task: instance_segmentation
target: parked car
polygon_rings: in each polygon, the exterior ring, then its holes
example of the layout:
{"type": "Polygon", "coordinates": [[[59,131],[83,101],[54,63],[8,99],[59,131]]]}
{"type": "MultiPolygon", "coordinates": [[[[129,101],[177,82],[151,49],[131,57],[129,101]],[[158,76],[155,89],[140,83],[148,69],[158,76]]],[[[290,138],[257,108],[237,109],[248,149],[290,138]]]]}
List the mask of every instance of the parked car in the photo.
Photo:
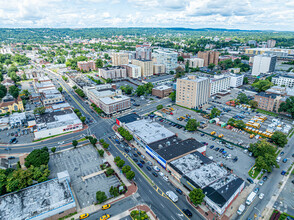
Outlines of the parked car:
{"type": "Polygon", "coordinates": [[[286,157],[284,160],[283,158],[283,163],[286,163],[288,159],[286,157]]]}
{"type": "Polygon", "coordinates": [[[281,173],[281,175],[285,175],[286,173],[287,172],[283,170],[281,173]]]}
{"type": "Polygon", "coordinates": [[[138,162],[138,159],[134,158],[133,159],[134,162],[138,162]]]}
{"type": "Polygon", "coordinates": [[[188,217],[192,217],[192,214],[190,210],[188,209],[184,209],[182,210],[188,217]]]}
{"type": "Polygon", "coordinates": [[[158,174],[156,172],[152,172],[152,174],[156,177],[158,177],[158,174]]]}
{"type": "Polygon", "coordinates": [[[163,178],[167,183],[169,180],[167,176],[163,176],[163,178]]]}
{"type": "Polygon", "coordinates": [[[247,181],[251,184],[255,183],[254,182],[251,178],[247,178],[247,181]]]}
{"type": "Polygon", "coordinates": [[[157,166],[153,166],[153,169],[157,172],[161,171],[160,170],[157,166]]]}
{"type": "Polygon", "coordinates": [[[146,169],[150,171],[151,171],[151,168],[148,166],[146,166],[146,169]]]}
{"type": "Polygon", "coordinates": [[[284,154],[283,150],[280,154],[282,157],[284,154]]]}
{"type": "Polygon", "coordinates": [[[214,151],[218,151],[219,149],[219,147],[218,147],[214,149],[216,150],[214,151]]]}
{"type": "Polygon", "coordinates": [[[264,183],[264,181],[260,181],[259,184],[261,187],[264,183]]]}
{"type": "Polygon", "coordinates": [[[178,192],[181,196],[183,194],[182,190],[178,188],[177,187],[176,192],[178,192]]]}
{"type": "Polygon", "coordinates": [[[264,194],[262,193],[260,193],[259,198],[259,199],[263,199],[264,198],[264,194]]]}
{"type": "Polygon", "coordinates": [[[268,179],[267,175],[266,177],[265,175],[262,179],[264,182],[268,179]]]}
{"type": "Polygon", "coordinates": [[[132,154],[136,157],[138,157],[138,154],[134,154],[136,153],[132,154]]]}
{"type": "Polygon", "coordinates": [[[213,149],[214,147],[214,145],[212,145],[211,144],[210,149],[213,149]]]}
{"type": "Polygon", "coordinates": [[[141,168],[144,166],[140,163],[137,163],[137,165],[141,168]]]}
{"type": "Polygon", "coordinates": [[[143,164],[145,164],[145,161],[141,160],[139,161],[143,164]]]}
{"type": "Polygon", "coordinates": [[[257,193],[259,192],[259,187],[258,187],[254,189],[254,192],[257,193]]]}

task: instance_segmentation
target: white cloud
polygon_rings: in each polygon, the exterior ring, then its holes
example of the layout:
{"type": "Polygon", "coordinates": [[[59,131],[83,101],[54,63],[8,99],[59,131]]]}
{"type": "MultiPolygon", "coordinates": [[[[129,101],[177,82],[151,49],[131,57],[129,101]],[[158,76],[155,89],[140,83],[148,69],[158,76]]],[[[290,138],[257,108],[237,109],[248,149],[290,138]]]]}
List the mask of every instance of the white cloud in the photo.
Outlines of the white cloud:
{"type": "Polygon", "coordinates": [[[0,27],[106,27],[110,26],[125,27],[131,26],[152,27],[177,27],[200,28],[204,27],[225,28],[256,29],[290,30],[294,31],[294,14],[291,9],[293,8],[294,4],[293,0],[232,0],[230,1],[224,0],[126,0],[0,0],[0,27]]]}

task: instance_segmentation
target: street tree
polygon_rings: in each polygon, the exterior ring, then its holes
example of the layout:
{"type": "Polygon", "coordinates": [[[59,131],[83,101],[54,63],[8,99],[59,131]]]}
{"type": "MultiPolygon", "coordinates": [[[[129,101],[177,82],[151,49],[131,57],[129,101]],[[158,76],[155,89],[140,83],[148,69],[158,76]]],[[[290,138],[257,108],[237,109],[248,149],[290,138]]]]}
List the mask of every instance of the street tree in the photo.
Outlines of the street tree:
{"type": "Polygon", "coordinates": [[[252,144],[249,145],[251,146],[247,149],[251,152],[252,152],[254,157],[263,156],[267,153],[272,154],[270,155],[275,155],[276,149],[273,145],[269,143],[265,140],[261,140],[256,143],[252,144]]]}
{"type": "Polygon", "coordinates": [[[84,123],[86,121],[86,117],[82,116],[83,117],[80,117],[81,122],[84,123]]]}
{"type": "Polygon", "coordinates": [[[214,108],[211,110],[210,117],[210,118],[214,118],[220,115],[221,113],[221,112],[218,108],[214,108]]]}
{"type": "Polygon", "coordinates": [[[256,82],[255,82],[251,85],[259,92],[265,91],[271,87],[272,85],[273,87],[273,83],[266,79],[267,80],[260,80],[256,82]]]}
{"type": "Polygon", "coordinates": [[[243,80],[243,84],[248,84],[249,83],[248,78],[249,77],[244,77],[243,80]]]}
{"type": "Polygon", "coordinates": [[[97,68],[102,68],[103,67],[103,63],[102,59],[98,59],[95,61],[96,67],[97,68]]]}
{"type": "Polygon", "coordinates": [[[173,102],[177,101],[176,100],[176,93],[174,90],[169,96],[169,97],[172,101],[173,102]]]}
{"type": "Polygon", "coordinates": [[[72,144],[74,147],[75,149],[78,144],[78,141],[77,140],[73,140],[72,143],[72,144]]]}
{"type": "Polygon", "coordinates": [[[126,174],[126,178],[130,180],[131,180],[135,177],[135,173],[134,172],[130,170],[130,172],[129,170],[126,174]]]}
{"type": "Polygon", "coordinates": [[[159,110],[163,108],[163,105],[158,105],[157,108],[157,110],[159,110]]]}
{"type": "Polygon", "coordinates": [[[119,195],[119,191],[117,187],[111,186],[111,187],[109,191],[111,196],[112,195],[113,197],[117,197],[119,195]]]}
{"type": "Polygon", "coordinates": [[[286,112],[290,114],[293,119],[294,117],[294,96],[292,96],[288,98],[287,97],[286,102],[282,102],[280,105],[279,109],[277,110],[280,112],[286,112]]]}
{"type": "Polygon", "coordinates": [[[127,165],[125,165],[124,167],[123,165],[122,172],[125,173],[126,173],[131,170],[131,167],[127,165]]]}
{"type": "Polygon", "coordinates": [[[246,94],[245,93],[242,93],[238,94],[237,98],[240,102],[240,103],[244,104],[248,104],[249,100],[246,94]]]}
{"type": "Polygon", "coordinates": [[[202,190],[203,189],[198,188],[194,188],[191,192],[190,190],[189,197],[193,204],[197,206],[201,204],[202,203],[205,196],[205,195],[202,190]]]}
{"type": "Polygon", "coordinates": [[[185,127],[186,130],[191,131],[196,131],[198,126],[201,124],[195,120],[197,119],[189,119],[185,127]]]}
{"type": "Polygon", "coordinates": [[[120,168],[122,168],[124,166],[125,162],[124,160],[121,160],[117,162],[117,166],[120,168]]]}
{"type": "Polygon", "coordinates": [[[183,56],[178,56],[177,60],[179,61],[177,62],[184,62],[184,60],[183,56]]]}
{"type": "Polygon", "coordinates": [[[280,131],[275,131],[272,136],[271,138],[275,144],[276,144],[280,147],[284,147],[288,142],[287,135],[280,131]]]}
{"type": "Polygon", "coordinates": [[[9,93],[16,99],[19,95],[19,88],[18,87],[13,85],[14,86],[10,86],[9,89],[9,93]]]}
{"type": "Polygon", "coordinates": [[[101,191],[97,191],[96,193],[96,197],[98,204],[100,204],[105,201],[106,201],[107,197],[105,193],[106,192],[101,191]]]}
{"type": "Polygon", "coordinates": [[[59,87],[58,90],[61,94],[63,90],[63,88],[61,87],[59,87]]]}
{"type": "Polygon", "coordinates": [[[117,155],[114,159],[115,164],[116,163],[120,161],[122,159],[118,156],[117,155]]]}
{"type": "Polygon", "coordinates": [[[52,153],[55,153],[56,151],[56,147],[52,147],[51,150],[52,153]]]}
{"type": "Polygon", "coordinates": [[[104,156],[104,150],[100,149],[99,148],[98,152],[101,158],[102,157],[104,156]]]}
{"type": "Polygon", "coordinates": [[[251,107],[252,108],[258,108],[258,102],[253,100],[251,100],[250,99],[249,104],[251,107]]]}
{"type": "Polygon", "coordinates": [[[114,172],[115,171],[111,168],[107,168],[106,173],[108,176],[112,175],[114,172]]]}
{"type": "Polygon", "coordinates": [[[28,169],[30,166],[39,167],[42,165],[47,165],[49,161],[49,155],[48,148],[46,147],[41,148],[43,149],[36,149],[31,152],[25,159],[25,165],[28,169]]]}
{"type": "Polygon", "coordinates": [[[214,63],[210,63],[208,66],[208,69],[213,70],[215,66],[215,64],[214,63]]]}

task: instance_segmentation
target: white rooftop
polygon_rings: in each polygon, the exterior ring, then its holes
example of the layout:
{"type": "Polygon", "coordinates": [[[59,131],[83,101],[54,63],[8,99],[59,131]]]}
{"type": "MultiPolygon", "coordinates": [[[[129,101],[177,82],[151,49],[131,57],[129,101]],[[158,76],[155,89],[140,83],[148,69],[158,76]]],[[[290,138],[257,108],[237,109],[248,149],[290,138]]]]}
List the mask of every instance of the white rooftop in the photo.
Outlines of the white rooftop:
{"type": "Polygon", "coordinates": [[[149,144],[166,138],[171,137],[175,135],[176,134],[172,132],[159,124],[158,123],[143,119],[144,120],[133,121],[135,122],[128,123],[125,125],[129,128],[128,129],[135,133],[135,135],[139,137],[141,140],[147,144],[149,144]]]}
{"type": "Polygon", "coordinates": [[[120,96],[109,97],[105,97],[98,99],[105,104],[114,104],[118,102],[124,101],[130,99],[128,96],[122,95],[118,95],[120,96]]]}
{"type": "Polygon", "coordinates": [[[153,88],[155,89],[160,90],[164,90],[172,88],[170,87],[165,85],[162,85],[157,87],[153,88]]]}

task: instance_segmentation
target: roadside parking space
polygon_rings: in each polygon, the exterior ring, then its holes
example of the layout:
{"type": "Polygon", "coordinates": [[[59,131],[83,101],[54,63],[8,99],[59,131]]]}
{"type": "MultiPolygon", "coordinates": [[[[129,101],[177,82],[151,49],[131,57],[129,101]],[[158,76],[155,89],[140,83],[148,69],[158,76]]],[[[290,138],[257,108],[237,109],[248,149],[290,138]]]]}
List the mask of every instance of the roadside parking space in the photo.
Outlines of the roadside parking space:
{"type": "Polygon", "coordinates": [[[83,180],[84,177],[100,171],[101,171],[100,166],[103,162],[103,158],[99,156],[97,151],[91,144],[86,146],[80,147],[56,153],[50,156],[49,164],[49,168],[51,172],[49,178],[56,178],[58,173],[67,170],[69,173],[71,180],[71,184],[77,197],[80,207],[83,208],[92,204],[96,201],[96,191],[104,191],[108,197],[110,196],[109,191],[110,187],[120,185],[119,180],[115,176],[107,177],[103,172],[83,180]]]}

